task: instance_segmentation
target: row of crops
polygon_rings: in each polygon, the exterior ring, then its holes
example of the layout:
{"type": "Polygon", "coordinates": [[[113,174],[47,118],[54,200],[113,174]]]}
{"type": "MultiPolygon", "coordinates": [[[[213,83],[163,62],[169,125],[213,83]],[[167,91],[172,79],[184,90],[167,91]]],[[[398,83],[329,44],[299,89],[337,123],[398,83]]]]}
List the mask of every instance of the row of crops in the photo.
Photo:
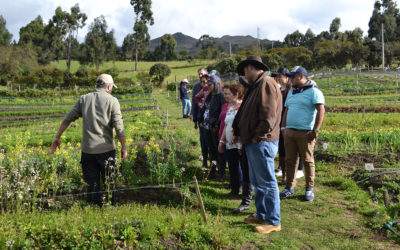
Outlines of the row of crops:
{"type": "Polygon", "coordinates": [[[377,221],[378,229],[388,221],[394,221],[400,217],[399,211],[400,205],[400,127],[400,91],[399,84],[400,76],[395,72],[383,74],[361,73],[346,73],[316,74],[314,79],[325,94],[326,100],[326,112],[316,151],[317,160],[335,163],[338,169],[342,168],[347,169],[348,176],[366,190],[370,190],[372,200],[381,205],[382,209],[379,213],[375,211],[366,215],[374,217],[379,214],[377,221]]]}
{"type": "MultiPolygon", "coordinates": [[[[38,208],[49,207],[49,200],[55,197],[81,193],[85,191],[80,162],[80,145],[82,130],[81,118],[73,123],[63,135],[61,148],[54,154],[50,154],[50,145],[59,127],[64,115],[72,108],[78,97],[48,98],[31,98],[27,100],[23,98],[5,99],[0,99],[0,209],[10,209],[32,207],[38,208]]],[[[117,158],[117,169],[113,172],[112,185],[105,185],[110,188],[127,188],[133,185],[155,185],[179,182],[190,179],[194,174],[201,176],[201,168],[195,168],[196,164],[187,164],[198,157],[180,149],[188,148],[189,141],[181,139],[174,129],[168,126],[168,115],[159,110],[158,105],[151,93],[135,95],[116,95],[120,102],[123,116],[129,157],[122,165],[117,158]]],[[[55,202],[52,206],[65,205],[65,201],[61,203],[55,202]]]]}

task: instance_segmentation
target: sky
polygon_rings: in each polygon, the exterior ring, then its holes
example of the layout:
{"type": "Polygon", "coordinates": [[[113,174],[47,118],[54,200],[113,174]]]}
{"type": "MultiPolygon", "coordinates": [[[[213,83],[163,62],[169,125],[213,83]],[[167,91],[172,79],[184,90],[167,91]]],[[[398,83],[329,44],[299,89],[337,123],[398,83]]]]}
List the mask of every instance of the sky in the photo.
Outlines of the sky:
{"type": "MultiPolygon", "coordinates": [[[[341,31],[353,29],[360,26],[366,36],[368,31],[368,24],[375,0],[265,0],[152,0],[152,6],[154,25],[149,27],[149,32],[152,40],[167,33],[171,34],[180,32],[198,39],[201,35],[206,34],[215,37],[220,37],[224,35],[249,35],[257,38],[257,26],[259,30],[260,39],[278,40],[282,41],[287,34],[298,30],[303,33],[309,28],[316,34],[328,29],[331,22],[336,16],[341,19],[341,31]]],[[[9,0],[0,0],[0,13],[7,22],[6,27],[13,35],[13,39],[19,40],[19,29],[40,15],[46,23],[54,15],[55,9],[59,6],[65,11],[69,12],[71,7],[78,2],[82,12],[86,13],[88,17],[85,28],[79,31],[78,40],[82,42],[90,24],[97,17],[104,14],[109,30],[113,29],[117,44],[121,45],[124,38],[128,33],[132,33],[135,15],[129,0],[9,0]]]]}

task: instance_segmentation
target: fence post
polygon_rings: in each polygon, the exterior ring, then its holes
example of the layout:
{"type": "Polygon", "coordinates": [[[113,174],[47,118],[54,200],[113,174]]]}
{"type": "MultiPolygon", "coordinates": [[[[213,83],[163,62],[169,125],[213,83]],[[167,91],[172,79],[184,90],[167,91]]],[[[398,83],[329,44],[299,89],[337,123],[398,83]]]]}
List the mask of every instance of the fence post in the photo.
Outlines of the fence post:
{"type": "Polygon", "coordinates": [[[176,101],[178,101],[178,84],[176,81],[176,101]]]}
{"type": "Polygon", "coordinates": [[[365,112],[365,108],[366,107],[362,106],[362,117],[364,120],[365,112]]]}
{"type": "Polygon", "coordinates": [[[207,217],[205,211],[204,205],[202,199],[200,191],[197,180],[196,176],[193,177],[193,178],[196,191],[198,198],[201,211],[203,218],[206,224],[207,224],[207,217]]]}
{"type": "Polygon", "coordinates": [[[330,88],[331,81],[331,77],[329,73],[328,78],[328,88],[330,88]]]}
{"type": "Polygon", "coordinates": [[[359,74],[357,72],[357,79],[356,82],[358,86],[359,84],[359,74]]]}
{"type": "Polygon", "coordinates": [[[388,190],[386,189],[383,190],[383,195],[385,207],[388,207],[390,205],[389,198],[388,190]]]}
{"type": "Polygon", "coordinates": [[[169,114],[167,109],[166,114],[167,120],[166,123],[168,129],[169,126],[169,114]]]}
{"type": "Polygon", "coordinates": [[[372,186],[369,186],[368,188],[371,198],[374,194],[374,191],[372,186]]]}

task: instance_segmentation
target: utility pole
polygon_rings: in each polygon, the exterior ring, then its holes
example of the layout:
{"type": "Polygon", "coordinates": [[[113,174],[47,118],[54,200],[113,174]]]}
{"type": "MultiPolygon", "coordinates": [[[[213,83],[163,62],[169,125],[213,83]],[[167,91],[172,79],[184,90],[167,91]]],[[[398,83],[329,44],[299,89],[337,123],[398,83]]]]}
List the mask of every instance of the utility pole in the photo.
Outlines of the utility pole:
{"type": "Polygon", "coordinates": [[[257,29],[257,35],[258,43],[260,51],[261,53],[261,49],[260,36],[260,30],[258,26],[257,29]]]}
{"type": "Polygon", "coordinates": [[[385,64],[385,59],[384,44],[384,25],[382,22],[382,29],[381,27],[382,31],[382,67],[383,71],[385,71],[385,67],[384,62],[385,64]]]}
{"type": "Polygon", "coordinates": [[[231,42],[229,42],[229,54],[231,58],[232,56],[232,49],[231,42]]]}

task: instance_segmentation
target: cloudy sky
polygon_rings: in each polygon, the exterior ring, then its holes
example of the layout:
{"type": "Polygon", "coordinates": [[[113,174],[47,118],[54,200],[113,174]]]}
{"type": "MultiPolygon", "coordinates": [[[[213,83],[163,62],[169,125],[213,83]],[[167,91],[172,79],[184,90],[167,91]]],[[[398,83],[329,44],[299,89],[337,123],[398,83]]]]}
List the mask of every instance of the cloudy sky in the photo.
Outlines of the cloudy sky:
{"type": "MultiPolygon", "coordinates": [[[[152,39],[167,33],[181,32],[197,39],[205,33],[215,37],[220,37],[224,35],[250,35],[257,38],[257,26],[260,30],[260,39],[283,40],[286,34],[299,30],[304,33],[310,27],[315,34],[328,29],[333,18],[339,17],[342,23],[341,30],[351,30],[359,26],[366,36],[368,29],[368,22],[372,12],[375,0],[250,0],[153,0],[152,8],[155,24],[148,29],[152,39]]],[[[10,0],[0,0],[0,13],[6,20],[8,29],[13,35],[13,39],[19,40],[19,29],[27,24],[39,15],[47,22],[54,14],[56,7],[61,6],[63,10],[70,11],[71,6],[78,2],[82,12],[88,15],[87,24],[78,36],[78,40],[83,41],[87,28],[94,18],[104,14],[110,30],[114,29],[117,42],[120,45],[127,34],[132,32],[134,14],[129,0],[10,0]]]]}

